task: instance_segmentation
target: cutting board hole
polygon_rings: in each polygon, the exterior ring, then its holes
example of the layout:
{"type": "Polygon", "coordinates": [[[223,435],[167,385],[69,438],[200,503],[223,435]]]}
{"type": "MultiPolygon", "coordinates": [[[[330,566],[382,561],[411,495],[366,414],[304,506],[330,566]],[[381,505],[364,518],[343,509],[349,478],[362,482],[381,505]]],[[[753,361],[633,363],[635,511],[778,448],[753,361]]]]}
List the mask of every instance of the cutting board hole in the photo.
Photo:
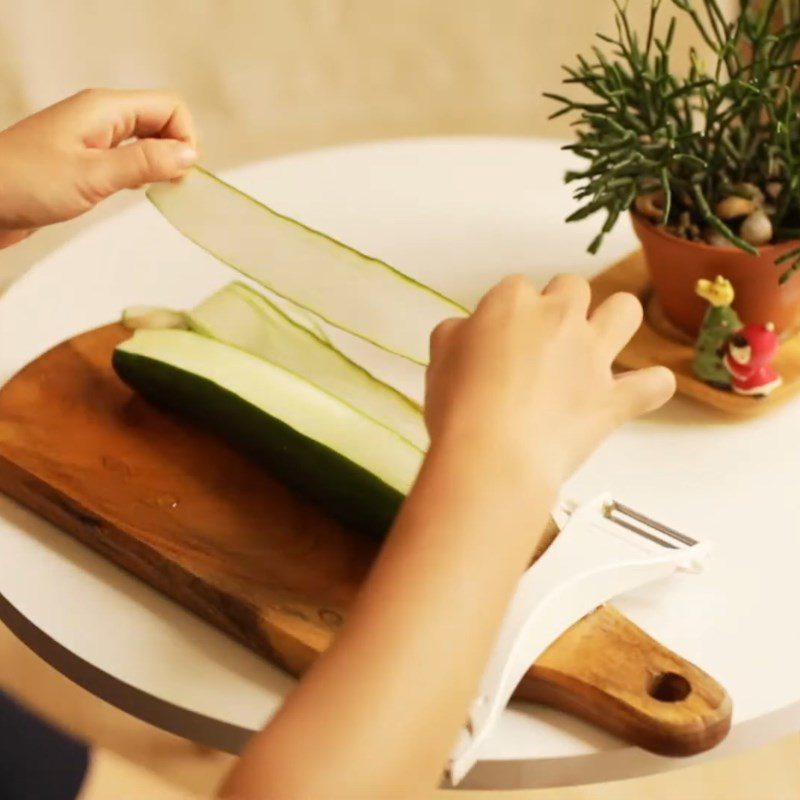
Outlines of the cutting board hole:
{"type": "Polygon", "coordinates": [[[691,685],[687,679],[678,673],[672,672],[664,672],[654,676],[650,683],[648,690],[649,695],[658,701],[668,703],[683,701],[691,692],[691,685]]]}

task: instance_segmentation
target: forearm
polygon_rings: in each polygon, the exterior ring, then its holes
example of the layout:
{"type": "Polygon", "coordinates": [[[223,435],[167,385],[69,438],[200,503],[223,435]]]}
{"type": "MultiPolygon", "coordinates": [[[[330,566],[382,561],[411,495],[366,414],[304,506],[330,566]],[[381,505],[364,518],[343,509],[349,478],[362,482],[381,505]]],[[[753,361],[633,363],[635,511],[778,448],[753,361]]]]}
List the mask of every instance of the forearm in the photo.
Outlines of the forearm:
{"type": "Polygon", "coordinates": [[[31,233],[30,229],[13,225],[11,220],[12,216],[11,210],[8,206],[10,201],[9,193],[7,189],[8,177],[11,168],[3,142],[3,132],[0,130],[0,249],[10,246],[24,239],[31,233]]]}
{"type": "Polygon", "coordinates": [[[254,738],[228,782],[224,796],[300,798],[417,797],[434,789],[478,685],[506,606],[520,574],[528,563],[548,517],[553,493],[538,477],[535,465],[511,463],[506,454],[444,443],[433,448],[343,631],[327,654],[315,665],[267,729],[254,738]]]}

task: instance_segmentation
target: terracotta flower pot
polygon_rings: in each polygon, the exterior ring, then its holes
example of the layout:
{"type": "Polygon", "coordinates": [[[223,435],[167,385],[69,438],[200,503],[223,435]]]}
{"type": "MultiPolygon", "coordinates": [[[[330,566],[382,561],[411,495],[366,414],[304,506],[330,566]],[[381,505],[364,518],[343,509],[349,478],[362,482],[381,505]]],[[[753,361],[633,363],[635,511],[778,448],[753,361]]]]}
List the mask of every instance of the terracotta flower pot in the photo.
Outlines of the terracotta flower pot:
{"type": "Polygon", "coordinates": [[[731,282],[735,291],[734,307],[744,323],[773,323],[779,332],[794,328],[800,317],[800,272],[782,285],[778,281],[789,264],[775,265],[775,260],[782,254],[800,245],[797,240],[761,247],[758,256],[753,256],[733,247],[719,247],[686,240],[670,234],[635,214],[631,214],[634,230],[642,245],[654,292],[663,312],[671,323],[693,337],[697,334],[708,304],[693,291],[697,280],[703,278],[712,280],[720,274],[731,282]]]}

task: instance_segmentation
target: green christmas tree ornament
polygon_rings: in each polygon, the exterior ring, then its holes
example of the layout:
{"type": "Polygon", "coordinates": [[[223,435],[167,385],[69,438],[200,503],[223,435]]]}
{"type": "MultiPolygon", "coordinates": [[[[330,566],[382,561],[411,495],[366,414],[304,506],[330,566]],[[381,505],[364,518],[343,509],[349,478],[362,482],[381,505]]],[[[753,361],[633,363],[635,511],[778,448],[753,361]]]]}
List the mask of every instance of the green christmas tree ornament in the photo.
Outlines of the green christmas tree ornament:
{"type": "Polygon", "coordinates": [[[736,312],[731,306],[735,296],[732,284],[722,276],[717,276],[714,281],[699,279],[695,286],[695,293],[708,302],[709,306],[705,313],[695,346],[693,365],[693,370],[696,376],[706,383],[719,388],[729,389],[731,385],[731,375],[724,365],[723,361],[728,340],[743,326],[736,312]]]}

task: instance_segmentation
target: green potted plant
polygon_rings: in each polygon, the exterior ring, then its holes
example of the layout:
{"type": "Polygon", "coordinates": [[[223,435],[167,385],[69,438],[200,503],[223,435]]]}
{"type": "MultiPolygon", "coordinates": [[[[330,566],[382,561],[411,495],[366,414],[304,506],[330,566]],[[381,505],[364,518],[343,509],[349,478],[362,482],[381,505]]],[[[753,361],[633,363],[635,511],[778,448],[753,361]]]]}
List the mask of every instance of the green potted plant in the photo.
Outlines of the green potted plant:
{"type": "Polygon", "coordinates": [[[561,105],[552,116],[573,114],[578,138],[565,147],[589,163],[585,169],[568,172],[566,182],[577,185],[575,196],[582,204],[568,219],[572,222],[604,209],[607,219],[588,249],[595,253],[622,213],[629,212],[643,248],[655,295],[668,319],[688,334],[697,335],[707,304],[694,293],[696,281],[722,275],[734,285],[739,316],[749,323],[774,323],[779,331],[792,329],[800,315],[800,278],[791,278],[800,265],[800,64],[800,2],[794,0],[739,1],[737,14],[727,18],[716,0],[669,0],[677,13],[662,27],[659,17],[662,0],[651,0],[649,24],[641,36],[632,29],[625,3],[615,0],[616,35],[597,35],[602,42],[565,71],[573,97],[547,94],[561,105]],[[695,26],[710,53],[705,59],[692,47],[688,72],[680,77],[671,69],[671,54],[678,16],[695,26]]]}

